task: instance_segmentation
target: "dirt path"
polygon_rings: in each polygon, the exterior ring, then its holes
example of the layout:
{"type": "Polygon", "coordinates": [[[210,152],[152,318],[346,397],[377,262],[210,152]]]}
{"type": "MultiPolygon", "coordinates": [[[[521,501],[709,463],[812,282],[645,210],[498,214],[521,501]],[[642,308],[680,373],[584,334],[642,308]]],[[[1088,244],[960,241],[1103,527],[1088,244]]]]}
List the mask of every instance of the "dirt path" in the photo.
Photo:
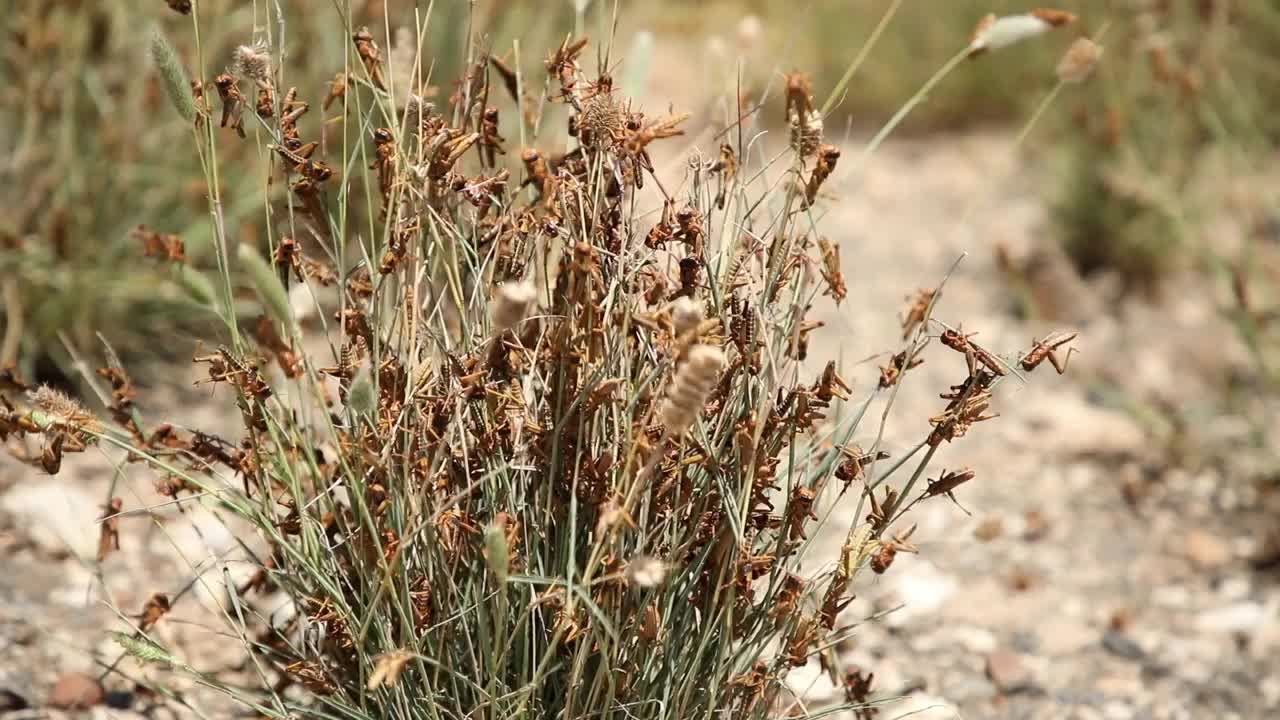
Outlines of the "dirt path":
{"type": "MultiPolygon", "coordinates": [[[[1126,413],[1103,406],[1084,381],[1118,362],[1127,367],[1135,392],[1175,382],[1192,389],[1231,362],[1225,340],[1204,336],[1213,319],[1192,298],[1156,309],[1124,311],[1119,320],[1099,318],[1081,324],[1080,352],[1066,378],[1042,369],[1028,387],[1014,380],[1002,386],[995,409],[1003,415],[940,453],[935,468],[971,466],[978,477],[957,494],[972,516],[940,497],[917,511],[919,556],[902,554],[887,574],[864,584],[845,618],[852,620],[901,605],[881,622],[867,624],[840,648],[845,660],[875,671],[877,697],[899,699],[883,706],[880,718],[1262,718],[1280,710],[1280,587],[1247,567],[1258,536],[1234,519],[1255,500],[1248,488],[1209,472],[1194,474],[1161,465],[1143,429],[1126,413]],[[1196,360],[1171,344],[1213,344],[1213,358],[1196,360]],[[1147,490],[1133,507],[1124,501],[1123,488],[1147,490]],[[1158,334],[1163,352],[1140,352],[1158,334]]],[[[1005,350],[1022,348],[1049,329],[1015,320],[992,257],[995,242],[1024,253],[1046,234],[1046,218],[1033,175],[1007,172],[1007,136],[976,136],[888,144],[860,180],[837,189],[841,200],[822,228],[841,243],[850,295],[841,308],[819,314],[828,324],[811,345],[812,365],[840,357],[860,392],[874,386],[877,362],[853,365],[870,354],[898,347],[901,335],[896,316],[907,293],[936,282],[962,252],[970,252],[949,284],[937,318],[977,332],[984,345],[1005,350]],[[977,189],[986,193],[969,226],[956,224],[977,189]]],[[[84,520],[97,514],[110,478],[99,465],[51,480],[5,458],[0,474],[0,715],[8,693],[39,703],[61,671],[93,669],[92,652],[110,660],[118,652],[102,630],[122,626],[91,588],[97,531],[84,520]]],[[[162,528],[140,520],[125,523],[123,544],[136,550],[111,557],[104,574],[116,605],[140,608],[152,591],[176,591],[159,580],[230,547],[233,539],[206,516],[192,511],[162,528]]],[[[901,391],[886,438],[889,451],[900,451],[922,438],[942,404],[936,395],[965,372],[959,355],[935,348],[901,391]]],[[[164,624],[168,646],[212,669],[236,657],[236,643],[182,621],[199,617],[212,589],[195,589],[196,602],[164,624]]],[[[795,671],[790,681],[816,703],[833,693],[815,665],[795,671]]],[[[1067,281],[1055,290],[1081,319],[1096,315],[1077,286],[1067,281]]],[[[850,510],[842,506],[821,546],[828,559],[837,553],[850,510]]],[[[876,430],[869,420],[855,437],[869,441],[876,430]]],[[[129,712],[98,708],[98,716],[127,717],[129,712]]]]}

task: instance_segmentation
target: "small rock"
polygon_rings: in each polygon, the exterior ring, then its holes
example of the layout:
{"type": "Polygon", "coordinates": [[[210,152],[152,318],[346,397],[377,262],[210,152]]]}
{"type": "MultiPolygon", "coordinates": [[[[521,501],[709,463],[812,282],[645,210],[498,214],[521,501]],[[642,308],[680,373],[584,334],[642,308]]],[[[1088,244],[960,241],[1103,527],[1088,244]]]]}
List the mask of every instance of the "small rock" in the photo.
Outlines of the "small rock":
{"type": "Polygon", "coordinates": [[[1118,701],[1112,701],[1105,704],[1102,709],[1103,716],[1108,720],[1130,720],[1133,716],[1133,710],[1125,703],[1118,701]]]}
{"type": "Polygon", "coordinates": [[[1280,677],[1272,676],[1261,681],[1260,689],[1266,708],[1280,707],[1280,677]]]}
{"type": "Polygon", "coordinates": [[[30,707],[28,700],[15,689],[10,687],[0,686],[0,714],[26,709],[30,707]]]}
{"type": "Polygon", "coordinates": [[[994,651],[998,644],[997,638],[991,631],[975,626],[954,625],[944,629],[942,633],[949,640],[959,645],[969,652],[976,654],[988,653],[994,651]]]}
{"type": "Polygon", "coordinates": [[[1024,520],[1023,539],[1028,542],[1036,542],[1044,538],[1048,535],[1051,526],[1048,517],[1043,511],[1037,510],[1031,510],[1026,513],[1024,520]]]}
{"type": "Polygon", "coordinates": [[[1202,570],[1212,570],[1220,568],[1228,564],[1232,559],[1232,551],[1230,545],[1224,540],[1213,534],[1201,529],[1194,529],[1187,535],[1184,549],[1186,555],[1196,567],[1202,570]]]}
{"type": "Polygon", "coordinates": [[[1003,531],[1003,524],[1001,518],[993,515],[982,521],[974,530],[974,537],[981,542],[989,542],[999,537],[1003,531]]]}
{"type": "Polygon", "coordinates": [[[1034,685],[1031,670],[1019,654],[1009,649],[1002,648],[994,651],[986,656],[986,674],[996,688],[1004,693],[1014,693],[1031,689],[1034,685]]]}
{"type": "Polygon", "coordinates": [[[1085,624],[1064,618],[1055,618],[1046,622],[1038,629],[1039,649],[1048,656],[1070,655],[1080,651],[1094,642],[1096,636],[1085,624]]]}
{"type": "Polygon", "coordinates": [[[832,682],[829,674],[821,669],[817,664],[812,662],[788,672],[785,682],[792,691],[807,697],[812,697],[819,701],[833,701],[841,691],[832,682]]]}
{"type": "Polygon", "coordinates": [[[901,700],[888,705],[885,708],[890,717],[909,717],[913,720],[955,720],[959,715],[959,709],[942,698],[921,694],[912,694],[901,700]]]}
{"type": "Polygon", "coordinates": [[[63,552],[69,549],[79,556],[89,556],[97,551],[98,529],[95,519],[101,515],[100,499],[90,495],[88,491],[55,478],[33,478],[6,491],[0,498],[0,510],[22,521],[22,529],[39,548],[51,553],[63,552]]]}
{"type": "Polygon", "coordinates": [[[1141,670],[1132,665],[1117,668],[1112,672],[1098,677],[1094,683],[1094,690],[1105,697],[1118,698],[1131,698],[1139,696],[1146,686],[1141,670]]]}
{"type": "Polygon", "coordinates": [[[99,704],[105,699],[105,691],[97,679],[88,674],[72,672],[63,674],[56,682],[49,696],[49,704],[55,708],[64,709],[87,709],[99,704]]]}
{"type": "Polygon", "coordinates": [[[1145,430],[1127,414],[1110,409],[1088,405],[1075,398],[1063,396],[1029,411],[1032,421],[1041,420],[1045,426],[1047,435],[1055,438],[1055,451],[1068,456],[1092,458],[1142,453],[1147,442],[1145,430]]]}
{"type": "Polygon", "coordinates": [[[1058,704],[1071,706],[1082,705],[1100,705],[1105,698],[1102,693],[1095,691],[1087,691],[1072,689],[1064,689],[1054,693],[1053,698],[1058,704]]]}
{"type": "Polygon", "coordinates": [[[893,596],[892,601],[904,605],[900,609],[888,615],[885,622],[891,627],[902,627],[917,619],[933,616],[957,590],[958,583],[955,578],[938,570],[930,563],[912,555],[904,556],[900,553],[889,580],[893,596]]]}
{"type": "Polygon", "coordinates": [[[1115,630],[1109,630],[1103,635],[1102,642],[1103,647],[1109,652],[1124,659],[1137,661],[1145,658],[1145,652],[1140,645],[1127,635],[1115,630]]]}
{"type": "Polygon", "coordinates": [[[1010,645],[1018,652],[1029,654],[1034,654],[1038,652],[1039,646],[1039,638],[1034,632],[1017,630],[1010,635],[1010,645]]]}
{"type": "Polygon", "coordinates": [[[1168,608],[1180,609],[1185,608],[1191,603],[1191,594],[1187,588],[1177,585],[1155,587],[1151,592],[1151,601],[1156,605],[1168,608]]]}
{"type": "Polygon", "coordinates": [[[1224,579],[1218,589],[1218,593],[1224,600],[1233,601],[1241,601],[1248,598],[1252,590],[1252,584],[1248,577],[1233,577],[1224,579]]]}
{"type": "Polygon", "coordinates": [[[1275,613],[1260,603],[1252,602],[1244,602],[1229,605],[1202,613],[1197,619],[1196,625],[1201,631],[1218,632],[1246,632],[1258,629],[1274,617],[1275,613]]]}

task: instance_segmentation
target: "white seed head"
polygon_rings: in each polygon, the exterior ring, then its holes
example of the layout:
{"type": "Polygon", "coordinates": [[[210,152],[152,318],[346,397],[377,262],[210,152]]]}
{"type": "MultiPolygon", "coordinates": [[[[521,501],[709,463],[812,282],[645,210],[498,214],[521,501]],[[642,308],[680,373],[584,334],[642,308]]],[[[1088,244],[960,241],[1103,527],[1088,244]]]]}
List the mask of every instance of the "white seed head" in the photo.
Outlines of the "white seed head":
{"type": "Polygon", "coordinates": [[[492,309],[492,319],[495,332],[504,332],[513,328],[525,318],[536,297],[536,289],[531,282],[525,281],[517,283],[504,283],[496,292],[492,309]]]}
{"type": "Polygon", "coordinates": [[[626,568],[626,575],[629,582],[640,588],[651,588],[660,585],[665,581],[668,569],[666,563],[660,559],[650,556],[641,555],[633,559],[626,568]]]}
{"type": "Polygon", "coordinates": [[[821,113],[814,111],[809,112],[803,119],[798,112],[793,111],[789,117],[790,141],[792,149],[803,157],[810,157],[816,154],[821,146],[824,136],[824,123],[821,113]]]}
{"type": "Polygon", "coordinates": [[[1065,12],[1056,10],[1038,9],[1028,13],[997,17],[990,14],[981,19],[973,32],[970,44],[970,53],[975,54],[988,50],[996,50],[1008,47],[1024,40],[1044,34],[1057,27],[1071,23],[1075,20],[1075,16],[1065,12]]]}
{"type": "Polygon", "coordinates": [[[271,72],[271,60],[266,46],[260,42],[253,45],[240,45],[233,52],[233,61],[232,68],[235,74],[252,79],[258,82],[268,83],[271,72]]]}
{"type": "Polygon", "coordinates": [[[681,337],[695,329],[702,323],[704,316],[703,309],[700,303],[687,296],[681,296],[672,304],[672,320],[673,328],[677,337],[681,337]]]}
{"type": "Polygon", "coordinates": [[[725,363],[725,355],[719,348],[707,345],[698,345],[691,349],[672,382],[661,413],[667,431],[674,437],[682,436],[694,423],[700,414],[707,397],[716,384],[719,374],[725,363]]]}
{"type": "Polygon", "coordinates": [[[1080,37],[1075,40],[1061,59],[1056,68],[1056,75],[1062,83],[1077,84],[1084,82],[1091,76],[1102,56],[1103,48],[1087,37],[1080,37]]]}

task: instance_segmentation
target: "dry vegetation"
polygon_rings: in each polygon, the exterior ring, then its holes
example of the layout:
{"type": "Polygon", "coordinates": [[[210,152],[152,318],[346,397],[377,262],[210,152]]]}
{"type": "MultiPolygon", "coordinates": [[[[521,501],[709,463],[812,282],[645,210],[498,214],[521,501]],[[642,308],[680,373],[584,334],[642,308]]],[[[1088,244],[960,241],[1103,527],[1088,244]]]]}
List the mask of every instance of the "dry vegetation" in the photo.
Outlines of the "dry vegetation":
{"type": "MultiPolygon", "coordinates": [[[[65,455],[98,444],[155,472],[155,491],[180,507],[196,503],[254,530],[222,564],[253,565],[221,598],[226,633],[244,643],[246,684],[197,670],[150,634],[183,594],[156,593],[117,640],[124,653],[212,686],[270,717],[578,717],[631,714],[684,718],[726,711],[748,718],[807,712],[781,682],[789,670],[817,660],[846,691],[846,708],[870,717],[871,673],[842,666],[831,647],[854,628],[841,613],[864,572],[887,573],[898,553],[913,551],[909,514],[920,503],[953,501],[973,471],[929,469],[936,451],[994,416],[990,391],[996,384],[1066,360],[1065,335],[1005,358],[931,319],[944,285],[922,292],[904,318],[903,348],[884,366],[880,383],[855,404],[835,362],[812,378],[804,372],[814,302],[841,302],[846,292],[839,254],[817,229],[826,186],[841,164],[805,75],[790,74],[784,86],[792,143],[773,157],[752,141],[753,114],[728,127],[713,160],[693,152],[682,178],[661,178],[652,156],[677,150],[686,114],[648,113],[613,86],[611,37],[568,36],[532,67],[476,42],[456,80],[433,94],[422,40],[435,20],[422,13],[386,19],[409,28],[389,50],[388,34],[329,10],[350,43],[324,91],[288,83],[290,18],[257,6],[259,31],[226,54],[200,44],[210,17],[192,14],[195,56],[189,67],[159,31],[149,43],[163,92],[187,125],[187,137],[171,145],[195,156],[205,189],[210,270],[191,264],[183,237],[141,227],[131,236],[139,251],[178,275],[194,303],[219,322],[223,343],[195,360],[234,401],[242,423],[233,437],[183,429],[148,417],[115,353],[98,373],[110,425],[48,387],[5,400],[4,435],[39,439],[28,461],[56,474],[65,455]],[[877,395],[892,398],[935,338],[967,361],[916,446],[896,457],[850,443],[877,395]],[[846,493],[860,498],[837,565],[813,573],[801,564],[827,502],[846,493]],[[235,233],[228,214],[254,194],[263,234],[235,233]],[[241,164],[262,172],[257,181],[234,189],[224,181],[241,164]]],[[[1039,13],[985,22],[865,151],[869,154],[929,89],[972,56],[1072,21],[1065,13],[1039,13]]],[[[98,561],[120,551],[119,516],[136,510],[114,495],[103,510],[98,561]]],[[[169,696],[163,681],[138,680],[169,696]]]]}
{"type": "MultiPolygon", "coordinates": [[[[95,446],[152,472],[161,502],[202,506],[254,533],[239,535],[221,605],[222,631],[244,645],[244,665],[222,677],[165,647],[152,632],[186,593],[156,592],[117,640],[123,654],[173,672],[144,678],[122,663],[110,667],[182,707],[167,683],[188,680],[221,691],[265,717],[654,717],[875,715],[873,668],[844,667],[833,648],[865,620],[841,614],[865,575],[890,572],[898,553],[914,552],[912,512],[920,503],[954,502],[973,471],[931,467],[936,452],[996,416],[991,390],[1047,366],[1064,373],[1076,334],[1064,331],[1005,354],[932,318],[947,281],[928,277],[903,314],[903,343],[883,366],[879,385],[855,396],[834,362],[811,376],[806,367],[814,303],[844,302],[847,282],[838,248],[819,228],[834,180],[862,163],[938,87],[1006,116],[1030,111],[1013,148],[1018,150],[1064,86],[1089,78],[1100,48],[1078,38],[1064,61],[1035,76],[1041,92],[997,80],[1008,44],[1072,25],[1076,17],[1052,9],[983,18],[990,4],[968,3],[944,24],[898,17],[947,36],[946,52],[910,85],[858,157],[844,157],[829,128],[848,91],[878,73],[854,65],[819,103],[807,74],[788,72],[764,103],[745,102],[708,149],[683,145],[688,114],[643,107],[616,83],[610,7],[569,18],[575,27],[530,63],[528,47],[499,45],[498,16],[339,6],[306,13],[293,3],[241,3],[255,31],[235,38],[218,29],[210,11],[172,0],[173,17],[140,44],[132,9],[79,11],[59,2],[23,14],[18,52],[49,65],[99,66],[73,100],[49,98],[71,146],[36,142],[41,105],[26,115],[9,171],[28,180],[6,234],[7,281],[4,358],[90,346],[97,326],[118,346],[110,315],[156,316],[128,327],[217,337],[195,362],[239,412],[235,434],[190,430],[150,417],[116,353],[86,384],[100,389],[109,423],[68,397],[5,370],[0,433],[28,463],[57,474],[65,456],[95,446]],[[963,356],[965,371],[940,396],[915,445],[891,458],[880,443],[898,387],[934,353],[963,356]],[[813,569],[803,561],[830,502],[858,498],[836,566],[813,569]],[[840,708],[811,709],[783,683],[789,671],[814,661],[846,692],[840,708]],[[183,120],[82,129],[124,107],[172,111],[183,120]],[[762,108],[787,118],[789,142],[774,155],[755,139],[762,108]],[[157,72],[145,80],[112,69],[103,57],[147,53],[157,72]],[[98,184],[115,171],[131,193],[123,210],[98,184]],[[123,284],[109,275],[143,256],[149,273],[123,284]],[[678,174],[654,170],[661,156],[689,159],[678,174]],[[851,442],[858,430],[878,438],[865,448],[851,442]],[[83,244],[86,226],[108,242],[83,244]]],[[[1106,211],[1101,234],[1147,219],[1140,237],[1186,236],[1187,219],[1158,198],[1131,212],[1099,153],[1132,154],[1153,112],[1080,141],[1090,174],[1063,205],[1066,226],[1080,233],[1106,211]]],[[[1232,314],[1273,386],[1268,329],[1274,313],[1244,270],[1204,255],[1232,283],[1232,314]]],[[[120,551],[119,516],[152,511],[112,495],[103,510],[98,561],[120,551]]],[[[1152,260],[1094,256],[1096,235],[1068,235],[1074,257],[1143,278],[1152,260]]],[[[1200,108],[1190,62],[1158,87],[1179,89],[1178,109],[1200,108]]],[[[1122,52],[1157,53],[1117,19],[1111,35],[1122,52]]],[[[1202,134],[1205,118],[1188,110],[1171,132],[1202,134]]],[[[880,104],[872,82],[858,101],[880,104]]]]}

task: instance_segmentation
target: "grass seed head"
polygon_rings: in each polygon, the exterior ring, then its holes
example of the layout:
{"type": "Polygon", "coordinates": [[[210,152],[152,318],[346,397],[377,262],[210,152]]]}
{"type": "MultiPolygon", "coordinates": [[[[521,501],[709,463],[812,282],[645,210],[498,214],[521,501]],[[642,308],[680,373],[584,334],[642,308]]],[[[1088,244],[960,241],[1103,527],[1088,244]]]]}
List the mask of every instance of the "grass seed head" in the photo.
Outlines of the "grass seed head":
{"type": "MultiPolygon", "coordinates": [[[[162,86],[173,107],[187,122],[194,122],[197,112],[191,85],[177,52],[158,27],[153,29],[150,48],[152,59],[160,76],[162,86]]],[[[188,4],[187,13],[191,9],[188,4]]]]}
{"type": "Polygon", "coordinates": [[[42,385],[29,393],[31,403],[47,415],[48,424],[71,430],[79,429],[97,431],[101,429],[101,424],[94,415],[87,410],[77,401],[66,394],[47,385],[42,385]]]}
{"type": "Polygon", "coordinates": [[[723,351],[716,347],[708,345],[696,345],[690,352],[674,378],[662,411],[662,419],[668,432],[674,437],[682,436],[693,424],[702,411],[706,399],[717,380],[718,376],[726,361],[723,351]]]}
{"type": "Polygon", "coordinates": [[[493,325],[496,332],[504,332],[513,328],[525,318],[536,298],[536,289],[532,282],[524,281],[516,283],[505,283],[499,287],[495,295],[491,313],[493,325]]]}
{"type": "Polygon", "coordinates": [[[233,58],[232,69],[236,74],[253,80],[262,85],[270,84],[271,70],[271,60],[267,47],[261,43],[256,43],[252,45],[239,45],[233,52],[233,58]]]}
{"type": "Polygon", "coordinates": [[[1076,18],[1073,14],[1058,10],[1046,9],[1037,9],[1028,13],[1002,16],[998,17],[990,14],[981,19],[972,33],[969,51],[971,57],[986,51],[1003,49],[1027,39],[1044,34],[1055,28],[1074,22],[1076,18]]]}
{"type": "Polygon", "coordinates": [[[660,559],[650,556],[642,555],[631,560],[626,569],[626,576],[629,582],[637,587],[644,588],[651,588],[659,586],[665,581],[668,571],[666,563],[660,559]]]}
{"type": "Polygon", "coordinates": [[[701,324],[704,318],[703,308],[700,303],[687,296],[682,296],[672,303],[672,320],[673,328],[677,337],[682,337],[694,330],[701,324]]]}
{"type": "Polygon", "coordinates": [[[1080,37],[1073,42],[1056,67],[1056,75],[1061,82],[1071,84],[1079,84],[1085,82],[1093,73],[1103,54],[1103,48],[1088,37],[1080,37]]]}
{"type": "Polygon", "coordinates": [[[501,516],[485,528],[484,536],[485,550],[484,555],[489,568],[500,585],[504,584],[507,580],[510,569],[510,550],[507,540],[507,522],[505,516],[501,516]]]}
{"type": "Polygon", "coordinates": [[[280,282],[278,275],[269,263],[250,246],[242,243],[237,250],[238,259],[246,270],[263,305],[276,321],[288,327],[292,327],[291,305],[287,294],[280,282]]]}

